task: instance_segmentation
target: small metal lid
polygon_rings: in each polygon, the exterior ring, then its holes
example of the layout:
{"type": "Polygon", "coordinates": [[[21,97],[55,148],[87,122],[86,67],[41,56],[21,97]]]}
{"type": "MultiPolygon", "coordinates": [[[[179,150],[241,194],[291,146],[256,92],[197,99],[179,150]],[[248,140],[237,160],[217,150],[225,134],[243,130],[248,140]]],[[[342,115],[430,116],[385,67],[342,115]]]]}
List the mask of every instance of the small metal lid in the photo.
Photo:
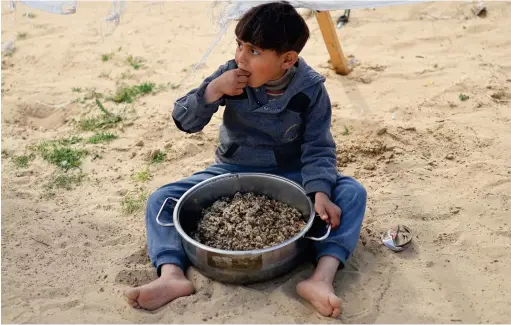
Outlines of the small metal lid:
{"type": "Polygon", "coordinates": [[[413,236],[411,230],[406,226],[402,225],[398,225],[390,229],[386,232],[381,235],[381,239],[384,245],[388,248],[394,251],[399,252],[404,250],[410,246],[413,236]]]}

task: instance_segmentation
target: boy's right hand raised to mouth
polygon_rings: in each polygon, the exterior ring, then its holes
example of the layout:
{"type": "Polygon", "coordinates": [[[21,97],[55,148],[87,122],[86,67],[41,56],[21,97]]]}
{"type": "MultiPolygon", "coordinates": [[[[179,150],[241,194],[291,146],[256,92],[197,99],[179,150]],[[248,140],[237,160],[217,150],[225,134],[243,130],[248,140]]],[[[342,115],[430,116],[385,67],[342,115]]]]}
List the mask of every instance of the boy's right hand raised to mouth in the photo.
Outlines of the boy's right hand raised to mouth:
{"type": "Polygon", "coordinates": [[[241,95],[244,88],[247,84],[250,73],[244,70],[238,68],[231,70],[227,71],[217,78],[210,82],[205,91],[204,97],[207,104],[214,102],[218,100],[225,95],[232,96],[241,95]]]}

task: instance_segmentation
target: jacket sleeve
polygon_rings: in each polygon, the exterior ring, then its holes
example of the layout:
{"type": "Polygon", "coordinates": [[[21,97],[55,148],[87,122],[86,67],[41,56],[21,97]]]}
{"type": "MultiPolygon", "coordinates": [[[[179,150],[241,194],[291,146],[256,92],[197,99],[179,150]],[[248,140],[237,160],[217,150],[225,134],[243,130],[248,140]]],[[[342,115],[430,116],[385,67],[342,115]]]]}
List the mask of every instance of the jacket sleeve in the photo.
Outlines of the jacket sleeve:
{"type": "Polygon", "coordinates": [[[218,111],[219,106],[224,104],[223,97],[212,103],[206,104],[204,96],[205,91],[209,83],[221,75],[229,69],[230,64],[229,62],[224,65],[220,66],[213,74],[205,79],[199,87],[192,90],[184,96],[176,100],[172,114],[174,122],[179,130],[189,133],[195,133],[201,131],[210,121],[214,113],[218,111]]]}
{"type": "Polygon", "coordinates": [[[330,130],[331,118],[331,103],[324,84],[321,84],[315,91],[305,116],[305,121],[304,142],[301,149],[302,153],[301,157],[302,163],[302,173],[303,185],[308,195],[318,192],[324,192],[330,197],[337,178],[336,159],[336,146],[330,130]]]}

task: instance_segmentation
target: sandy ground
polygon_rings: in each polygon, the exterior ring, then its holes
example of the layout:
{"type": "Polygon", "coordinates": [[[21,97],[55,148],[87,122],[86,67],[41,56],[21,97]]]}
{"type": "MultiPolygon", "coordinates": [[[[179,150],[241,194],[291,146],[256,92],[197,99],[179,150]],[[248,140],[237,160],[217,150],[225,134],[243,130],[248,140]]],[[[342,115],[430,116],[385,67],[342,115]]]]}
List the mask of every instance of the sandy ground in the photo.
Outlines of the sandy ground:
{"type": "Polygon", "coordinates": [[[193,78],[176,87],[203,55],[216,35],[210,20],[210,3],[128,3],[127,10],[115,32],[101,40],[100,24],[111,4],[82,2],[75,15],[62,17],[30,9],[33,18],[22,17],[26,9],[20,4],[16,13],[2,12],[2,41],[17,37],[15,52],[2,58],[2,322],[70,323],[193,322],[361,323],[478,322],[511,322],[511,210],[511,39],[511,3],[489,2],[487,18],[473,16],[470,3],[430,3],[352,11],[351,22],[339,31],[345,53],[359,62],[349,77],[338,76],[327,68],[328,55],[314,16],[307,20],[313,36],[302,53],[307,62],[324,74],[334,107],[332,128],[338,145],[340,171],[358,178],[368,189],[369,201],[360,243],[348,268],[337,275],[335,289],[342,298],[344,310],[340,320],[323,319],[294,293],[295,284],[312,272],[312,265],[299,266],[294,272],[275,281],[248,286],[229,286],[209,280],[193,269],[188,272],[197,289],[196,294],[178,300],[152,313],[128,308],[121,294],[125,287],[145,283],[157,277],[146,256],[143,208],[135,196],[184,177],[211,164],[221,117],[218,113],[203,133],[192,135],[181,134],[169,119],[173,101],[231,57],[234,50],[232,28],[193,78]],[[82,158],[83,182],[69,190],[54,187],[59,170],[29,148],[46,140],[92,136],[96,131],[79,131],[79,121],[101,114],[92,97],[98,96],[107,110],[124,117],[114,128],[103,130],[120,136],[112,142],[96,144],[76,143],[73,148],[86,148],[90,153],[82,158]],[[381,246],[378,233],[399,222],[415,230],[414,246],[398,255],[381,246]],[[122,84],[135,85],[147,80],[162,85],[153,95],[139,96],[131,103],[116,104],[104,98],[122,84]],[[149,164],[146,154],[157,148],[166,151],[165,162],[149,164]],[[144,58],[138,71],[125,61],[129,55],[144,58]],[[15,157],[35,154],[26,167],[15,157]],[[133,177],[148,167],[148,179],[133,177]],[[106,62],[101,55],[114,53],[106,62]],[[470,98],[460,101],[460,93],[470,98]]]}

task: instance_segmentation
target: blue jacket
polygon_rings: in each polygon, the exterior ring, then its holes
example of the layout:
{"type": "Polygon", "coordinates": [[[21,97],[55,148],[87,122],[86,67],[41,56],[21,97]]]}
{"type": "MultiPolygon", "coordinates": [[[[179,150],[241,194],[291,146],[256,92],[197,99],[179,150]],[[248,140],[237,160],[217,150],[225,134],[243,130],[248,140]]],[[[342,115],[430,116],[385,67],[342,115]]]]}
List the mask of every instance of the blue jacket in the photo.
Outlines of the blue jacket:
{"type": "Polygon", "coordinates": [[[325,78],[311,68],[303,59],[299,58],[295,74],[284,94],[270,101],[263,86],[259,88],[245,87],[243,94],[236,96],[225,96],[213,103],[205,104],[204,93],[208,84],[226,71],[237,68],[236,63],[232,60],[221,66],[215,73],[204,80],[201,85],[176,101],[172,116],[178,129],[188,133],[199,132],[207,125],[220,106],[226,106],[219,135],[220,143],[216,152],[217,161],[232,164],[257,167],[293,166],[297,163],[301,168],[304,188],[308,194],[323,192],[330,196],[337,178],[335,143],[330,131],[331,115],[331,104],[324,84],[325,78]]]}

